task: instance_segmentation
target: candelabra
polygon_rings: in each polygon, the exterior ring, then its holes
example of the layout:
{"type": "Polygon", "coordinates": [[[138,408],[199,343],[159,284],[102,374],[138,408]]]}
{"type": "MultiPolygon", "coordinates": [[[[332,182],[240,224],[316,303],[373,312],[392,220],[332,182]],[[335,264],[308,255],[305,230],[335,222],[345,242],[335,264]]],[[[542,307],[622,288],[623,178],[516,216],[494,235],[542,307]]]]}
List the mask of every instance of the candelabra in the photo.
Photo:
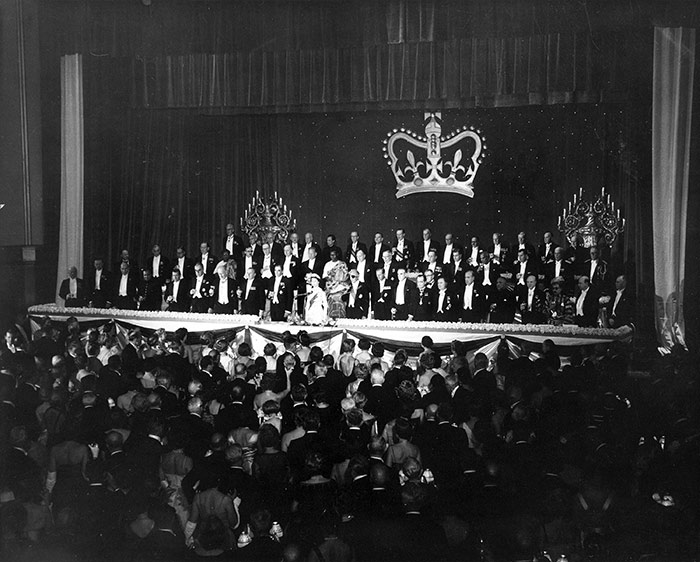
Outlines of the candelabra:
{"type": "Polygon", "coordinates": [[[256,195],[248,205],[243,218],[241,218],[241,229],[248,235],[255,232],[262,241],[267,241],[270,233],[274,233],[276,241],[283,242],[287,240],[290,233],[296,229],[296,220],[292,218],[292,213],[275,191],[273,196],[263,197],[256,190],[256,195]]]}
{"type": "Polygon", "coordinates": [[[583,246],[587,248],[604,243],[611,247],[619,234],[623,232],[625,227],[625,219],[620,216],[620,209],[615,207],[615,203],[611,200],[610,195],[605,193],[605,188],[603,187],[599,196],[594,201],[583,201],[583,188],[579,189],[578,195],[574,194],[573,201],[569,203],[558,220],[558,229],[565,234],[570,243],[574,246],[579,236],[583,241],[583,246]]]}

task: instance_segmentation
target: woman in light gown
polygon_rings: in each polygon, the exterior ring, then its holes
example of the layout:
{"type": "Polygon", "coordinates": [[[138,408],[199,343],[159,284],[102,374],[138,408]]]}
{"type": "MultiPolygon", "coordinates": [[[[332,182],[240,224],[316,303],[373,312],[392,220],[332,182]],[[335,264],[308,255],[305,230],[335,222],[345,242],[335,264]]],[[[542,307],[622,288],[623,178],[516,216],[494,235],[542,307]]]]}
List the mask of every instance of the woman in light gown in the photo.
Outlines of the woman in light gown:
{"type": "Polygon", "coordinates": [[[307,293],[305,303],[305,321],[310,324],[323,324],[327,321],[328,315],[328,301],[325,293],[320,287],[320,278],[317,274],[311,273],[307,279],[307,293]]]}

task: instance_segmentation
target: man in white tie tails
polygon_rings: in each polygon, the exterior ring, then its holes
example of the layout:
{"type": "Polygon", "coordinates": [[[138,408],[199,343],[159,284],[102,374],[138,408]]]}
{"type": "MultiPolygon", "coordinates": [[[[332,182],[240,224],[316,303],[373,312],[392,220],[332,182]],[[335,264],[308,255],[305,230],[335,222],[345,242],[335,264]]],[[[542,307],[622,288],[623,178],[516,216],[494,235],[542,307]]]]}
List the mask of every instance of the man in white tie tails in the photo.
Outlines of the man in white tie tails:
{"type": "Polygon", "coordinates": [[[71,266],[68,271],[69,277],[62,281],[58,296],[63,299],[66,307],[81,307],[85,305],[85,289],[83,280],[78,278],[78,271],[75,266],[71,266]]]}
{"type": "Polygon", "coordinates": [[[273,321],[283,321],[291,314],[292,302],[292,292],[293,286],[292,281],[287,278],[283,275],[283,267],[280,265],[275,265],[274,270],[274,277],[269,281],[268,298],[270,302],[270,319],[273,321]]]}
{"type": "Polygon", "coordinates": [[[627,279],[625,275],[621,275],[617,277],[615,282],[616,292],[614,297],[608,305],[608,323],[611,328],[618,328],[625,325],[632,324],[634,317],[634,311],[635,307],[634,300],[627,287],[627,279]]]}
{"type": "Polygon", "coordinates": [[[201,263],[197,263],[194,267],[195,276],[191,281],[190,289],[191,303],[190,311],[197,313],[206,313],[210,307],[211,299],[215,291],[215,287],[205,276],[201,263]]]}
{"type": "Polygon", "coordinates": [[[579,292],[575,300],[575,319],[578,326],[583,327],[596,327],[598,316],[598,293],[592,286],[588,277],[584,275],[580,277],[578,282],[579,292]]]}
{"type": "Polygon", "coordinates": [[[238,309],[238,297],[237,284],[235,280],[228,277],[228,272],[226,266],[220,264],[215,271],[218,277],[214,287],[215,291],[212,297],[211,306],[208,312],[220,314],[235,314],[238,309]]]}
{"type": "Polygon", "coordinates": [[[483,315],[483,303],[481,295],[481,291],[477,289],[474,271],[468,269],[464,274],[464,287],[460,304],[460,315],[462,322],[480,322],[483,315]]]}

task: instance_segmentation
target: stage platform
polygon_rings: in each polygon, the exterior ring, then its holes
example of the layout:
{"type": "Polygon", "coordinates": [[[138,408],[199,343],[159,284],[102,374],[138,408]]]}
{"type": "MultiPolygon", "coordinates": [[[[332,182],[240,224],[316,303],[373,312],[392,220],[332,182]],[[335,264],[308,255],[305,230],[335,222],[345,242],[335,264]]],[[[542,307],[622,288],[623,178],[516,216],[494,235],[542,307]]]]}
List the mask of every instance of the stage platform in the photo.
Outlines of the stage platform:
{"type": "Polygon", "coordinates": [[[124,335],[129,328],[139,327],[146,333],[159,329],[171,332],[184,327],[190,333],[190,341],[197,342],[201,333],[211,332],[237,342],[248,341],[259,353],[268,341],[279,343],[285,330],[295,334],[302,330],[308,331],[314,346],[318,345],[326,352],[338,356],[343,338],[359,339],[365,337],[374,342],[383,342],[389,358],[396,349],[404,348],[412,358],[421,352],[420,341],[425,334],[431,337],[439,353],[448,354],[451,341],[458,340],[466,343],[471,355],[481,351],[492,357],[502,337],[506,339],[513,355],[536,353],[545,339],[550,339],[561,348],[564,355],[578,346],[631,340],[633,329],[626,326],[618,329],[582,328],[572,325],[561,326],[510,324],[422,322],[340,319],[324,326],[259,321],[256,316],[134,311],[111,309],[69,308],[52,305],[37,305],[28,308],[33,330],[38,328],[41,318],[47,317],[62,323],[70,317],[76,317],[84,329],[114,322],[118,331],[124,335]]]}

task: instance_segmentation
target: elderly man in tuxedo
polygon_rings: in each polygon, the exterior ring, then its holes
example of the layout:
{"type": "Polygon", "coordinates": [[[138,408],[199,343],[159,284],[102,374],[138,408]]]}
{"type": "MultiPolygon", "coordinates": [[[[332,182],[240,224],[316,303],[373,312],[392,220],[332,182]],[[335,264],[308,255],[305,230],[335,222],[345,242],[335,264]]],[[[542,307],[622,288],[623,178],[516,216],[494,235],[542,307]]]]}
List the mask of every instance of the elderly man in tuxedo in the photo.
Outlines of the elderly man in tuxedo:
{"type": "MultiPolygon", "coordinates": [[[[213,282],[204,275],[204,271],[201,263],[197,263],[194,267],[195,276],[190,281],[189,291],[190,295],[190,311],[197,313],[205,313],[209,310],[211,301],[215,291],[215,286],[213,282]]],[[[225,266],[221,267],[225,270],[225,266]]]]}
{"type": "Polygon", "coordinates": [[[405,231],[402,227],[396,230],[396,240],[392,248],[392,251],[395,262],[404,266],[409,269],[412,268],[416,260],[421,261],[416,257],[415,248],[413,242],[405,238],[405,231]]]}
{"type": "Polygon", "coordinates": [[[627,287],[627,276],[621,275],[616,278],[615,285],[616,290],[615,295],[608,304],[608,323],[611,328],[618,328],[625,325],[631,324],[633,321],[635,305],[633,295],[631,295],[627,287]]]}
{"type": "Polygon", "coordinates": [[[593,327],[597,326],[599,307],[599,292],[591,285],[589,276],[584,275],[579,278],[578,285],[578,293],[575,299],[575,320],[578,326],[583,327],[593,327]]]}
{"type": "Polygon", "coordinates": [[[434,251],[436,256],[440,254],[440,243],[432,239],[432,231],[428,228],[424,228],[422,233],[423,239],[420,248],[419,252],[420,252],[419,262],[428,262],[428,255],[430,251],[434,251]]]}
{"type": "Polygon", "coordinates": [[[68,271],[68,278],[62,281],[59,291],[59,297],[63,299],[66,307],[81,307],[85,305],[86,289],[83,279],[78,278],[78,272],[77,267],[71,266],[68,271]]]}
{"type": "Polygon", "coordinates": [[[238,263],[240,267],[244,244],[242,238],[235,233],[235,227],[233,223],[228,223],[225,228],[226,232],[226,235],[223,239],[223,250],[228,250],[231,257],[238,263]]]}
{"type": "Polygon", "coordinates": [[[274,267],[274,277],[268,280],[267,293],[267,297],[270,302],[270,319],[273,321],[283,321],[291,314],[293,301],[294,281],[283,276],[283,266],[277,263],[274,267]]]}
{"type": "Polygon", "coordinates": [[[526,277],[526,286],[516,285],[516,300],[517,306],[521,314],[522,324],[541,324],[545,322],[546,318],[546,301],[544,292],[537,288],[537,278],[531,274],[526,277]]]}
{"type": "Polygon", "coordinates": [[[93,262],[93,269],[86,279],[88,306],[96,308],[105,308],[109,294],[111,277],[104,269],[104,260],[101,258],[96,258],[93,262]]]}
{"type": "Polygon", "coordinates": [[[157,279],[161,286],[165,286],[168,280],[168,276],[171,271],[169,260],[161,254],[161,248],[159,244],[155,244],[152,248],[152,255],[145,265],[150,268],[154,279],[157,279]]]}
{"type": "Polygon", "coordinates": [[[229,278],[227,269],[225,265],[218,265],[216,271],[217,278],[214,282],[214,293],[211,298],[210,305],[208,312],[220,314],[235,314],[238,310],[240,291],[237,282],[233,279],[229,278]]]}
{"type": "Polygon", "coordinates": [[[512,291],[508,286],[505,278],[501,276],[496,279],[496,290],[489,296],[489,323],[513,323],[516,309],[516,305],[515,296],[512,291]]]}
{"type": "Polygon", "coordinates": [[[399,266],[397,269],[397,281],[392,294],[392,298],[391,309],[392,319],[399,320],[403,320],[412,319],[409,314],[413,300],[415,299],[415,287],[413,283],[408,280],[405,267],[399,266]]]}
{"type": "Polygon", "coordinates": [[[487,292],[481,286],[476,283],[475,274],[473,270],[468,270],[463,274],[464,282],[461,291],[458,295],[459,299],[458,304],[460,321],[464,322],[481,322],[485,312],[486,300],[487,292]]]}
{"type": "Polygon", "coordinates": [[[384,238],[381,232],[376,232],[374,235],[374,243],[368,248],[367,259],[373,266],[377,267],[381,265],[383,252],[391,249],[387,243],[385,243],[384,238]]]}
{"type": "Polygon", "coordinates": [[[240,310],[242,314],[256,315],[262,318],[265,307],[265,288],[263,280],[257,276],[256,270],[251,267],[246,273],[246,278],[241,287],[241,294],[240,299],[241,303],[240,310]]]}
{"type": "Polygon", "coordinates": [[[137,288],[137,282],[130,269],[129,263],[123,261],[120,265],[120,273],[113,280],[111,303],[115,308],[136,310],[137,288]]]}
{"type": "Polygon", "coordinates": [[[386,278],[384,268],[380,267],[375,270],[376,281],[372,287],[372,295],[371,293],[373,316],[375,320],[391,320],[391,305],[393,288],[391,282],[386,278]]]}

